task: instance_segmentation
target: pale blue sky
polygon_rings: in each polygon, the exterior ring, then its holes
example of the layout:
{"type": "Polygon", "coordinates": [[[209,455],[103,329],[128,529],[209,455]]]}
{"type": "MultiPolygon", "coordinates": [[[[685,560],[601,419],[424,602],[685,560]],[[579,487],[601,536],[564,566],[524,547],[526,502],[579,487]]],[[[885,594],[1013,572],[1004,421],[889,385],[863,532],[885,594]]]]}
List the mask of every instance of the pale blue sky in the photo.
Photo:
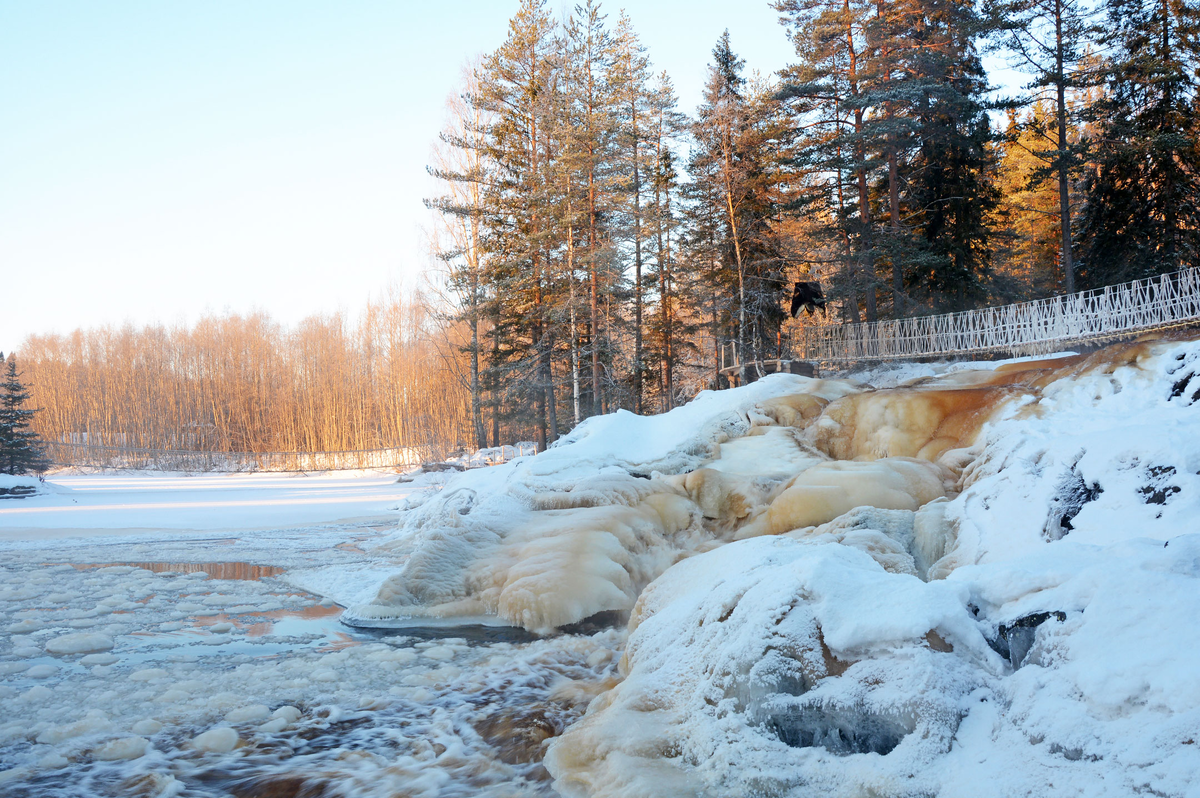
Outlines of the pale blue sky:
{"type": "MultiPolygon", "coordinates": [[[[409,2],[272,0],[193,2],[0,0],[0,324],[0,351],[15,349],[27,334],[106,324],[191,321],[205,311],[264,309],[287,323],[315,312],[354,311],[393,281],[411,281],[428,260],[421,228],[427,218],[421,200],[432,192],[424,167],[443,118],[443,106],[467,58],[500,45],[517,2],[409,2]]],[[[696,103],[714,42],[725,27],[750,68],[770,72],[786,64],[791,49],[766,0],[747,2],[630,0],[603,6],[612,20],[626,7],[657,68],[669,71],[689,112],[696,103]]]]}

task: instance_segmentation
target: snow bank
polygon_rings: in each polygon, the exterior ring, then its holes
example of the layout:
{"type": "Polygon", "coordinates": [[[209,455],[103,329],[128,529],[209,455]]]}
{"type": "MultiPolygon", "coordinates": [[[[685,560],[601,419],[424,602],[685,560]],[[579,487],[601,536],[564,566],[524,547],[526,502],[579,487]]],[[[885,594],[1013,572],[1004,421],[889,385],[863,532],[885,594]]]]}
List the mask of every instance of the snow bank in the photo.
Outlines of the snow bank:
{"type": "Polygon", "coordinates": [[[37,477],[12,475],[0,473],[0,500],[7,499],[19,499],[45,492],[45,485],[37,477]]]}

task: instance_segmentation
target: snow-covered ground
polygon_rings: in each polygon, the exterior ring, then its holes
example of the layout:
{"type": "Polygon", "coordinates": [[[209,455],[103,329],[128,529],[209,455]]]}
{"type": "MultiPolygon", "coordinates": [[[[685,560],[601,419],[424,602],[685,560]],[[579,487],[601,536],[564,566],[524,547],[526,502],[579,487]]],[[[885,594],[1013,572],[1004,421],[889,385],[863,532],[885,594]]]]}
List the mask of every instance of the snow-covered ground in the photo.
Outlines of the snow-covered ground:
{"type": "Polygon", "coordinates": [[[52,479],[48,494],[0,503],[0,795],[622,796],[1200,796],[1200,379],[1200,342],[1177,338],[1111,347],[1093,355],[991,363],[888,366],[825,381],[780,374],[649,419],[623,412],[586,421],[549,452],[491,468],[397,484],[392,476],[86,476],[52,479]]]}
{"type": "Polygon", "coordinates": [[[396,483],[396,474],[370,471],[315,474],[164,474],[160,472],[50,475],[40,496],[0,503],[0,541],[37,540],[80,534],[125,534],[142,530],[164,530],[205,532],[260,529],[386,517],[412,489],[396,483]]]}

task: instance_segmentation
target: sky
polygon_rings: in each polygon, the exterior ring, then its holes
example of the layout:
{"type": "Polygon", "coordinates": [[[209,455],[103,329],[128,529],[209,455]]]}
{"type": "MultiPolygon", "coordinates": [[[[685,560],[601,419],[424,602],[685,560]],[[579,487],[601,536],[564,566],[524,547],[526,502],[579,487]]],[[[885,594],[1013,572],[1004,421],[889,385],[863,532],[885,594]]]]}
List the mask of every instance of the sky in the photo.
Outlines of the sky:
{"type": "MultiPolygon", "coordinates": [[[[437,192],[425,168],[465,62],[502,44],[517,0],[386,1],[216,0],[209,2],[0,0],[0,351],[17,350],[26,336],[104,325],[193,322],[206,313],[263,311],[288,324],[315,313],[353,312],[394,285],[415,285],[429,260],[425,234],[430,219],[421,199],[437,192]]],[[[792,49],[768,2],[629,0],[602,6],[613,24],[621,7],[629,14],[657,70],[668,70],[686,111],[697,105],[714,42],[726,27],[748,70],[770,73],[787,64],[792,49]]],[[[561,15],[570,7],[556,0],[551,6],[561,15]]]]}

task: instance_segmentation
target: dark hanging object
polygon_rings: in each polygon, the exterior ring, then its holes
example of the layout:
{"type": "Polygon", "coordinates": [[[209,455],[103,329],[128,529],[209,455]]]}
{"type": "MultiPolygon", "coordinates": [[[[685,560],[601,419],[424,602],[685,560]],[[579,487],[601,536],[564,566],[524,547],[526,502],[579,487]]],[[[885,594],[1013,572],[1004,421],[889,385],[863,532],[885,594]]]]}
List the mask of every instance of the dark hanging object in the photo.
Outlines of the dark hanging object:
{"type": "Polygon", "coordinates": [[[795,284],[791,305],[790,314],[794,319],[803,307],[811,316],[816,308],[826,314],[826,301],[819,283],[815,282],[801,281],[795,284]]]}

